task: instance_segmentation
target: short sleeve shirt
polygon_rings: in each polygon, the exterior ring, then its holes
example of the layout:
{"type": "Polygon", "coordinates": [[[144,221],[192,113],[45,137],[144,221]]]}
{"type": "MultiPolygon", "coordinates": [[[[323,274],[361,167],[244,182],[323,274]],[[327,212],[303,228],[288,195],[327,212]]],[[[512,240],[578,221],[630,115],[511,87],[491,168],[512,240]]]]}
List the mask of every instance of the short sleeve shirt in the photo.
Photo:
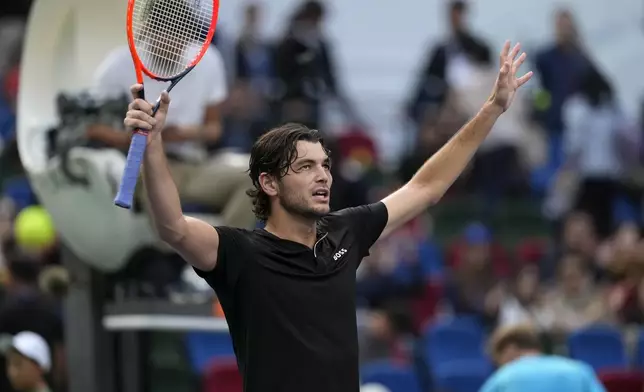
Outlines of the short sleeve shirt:
{"type": "Polygon", "coordinates": [[[369,249],[382,233],[388,218],[386,206],[380,202],[330,213],[318,222],[318,240],[313,248],[291,241],[282,239],[262,229],[251,231],[226,227],[217,227],[220,241],[217,266],[211,272],[197,271],[217,293],[228,323],[246,392],[355,392],[359,391],[358,346],[356,323],[355,282],[356,270],[363,258],[369,254],[369,249]]]}

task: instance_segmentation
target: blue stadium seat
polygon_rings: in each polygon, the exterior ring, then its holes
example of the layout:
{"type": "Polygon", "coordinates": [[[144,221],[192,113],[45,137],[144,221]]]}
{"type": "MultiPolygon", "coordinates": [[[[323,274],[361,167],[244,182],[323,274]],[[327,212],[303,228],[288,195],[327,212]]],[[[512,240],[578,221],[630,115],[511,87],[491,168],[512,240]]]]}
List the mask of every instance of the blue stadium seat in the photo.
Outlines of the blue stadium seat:
{"type": "Polygon", "coordinates": [[[411,366],[405,365],[393,364],[387,361],[377,362],[364,365],[361,369],[361,378],[363,384],[372,383],[382,384],[392,392],[421,392],[420,383],[418,378],[414,370],[411,366]]]}
{"type": "Polygon", "coordinates": [[[29,180],[25,177],[15,177],[3,182],[2,196],[11,199],[15,204],[18,211],[29,206],[36,204],[36,197],[31,187],[29,180]]]}
{"type": "Polygon", "coordinates": [[[637,341],[635,350],[634,355],[634,365],[640,369],[644,369],[644,329],[640,329],[638,332],[637,341]]]}
{"type": "Polygon", "coordinates": [[[442,392],[478,392],[481,387],[492,372],[493,368],[488,361],[476,360],[471,361],[466,360],[464,361],[454,361],[441,364],[434,376],[435,387],[442,392]]]}
{"type": "Polygon", "coordinates": [[[568,348],[570,357],[587,363],[596,370],[613,370],[627,368],[629,364],[628,358],[621,333],[618,329],[604,325],[596,325],[594,326],[586,327],[573,332],[568,336],[568,348]]]}
{"type": "Polygon", "coordinates": [[[440,247],[434,241],[426,240],[419,245],[419,259],[423,277],[427,280],[444,278],[444,264],[440,247]]]}
{"type": "Polygon", "coordinates": [[[464,360],[487,361],[483,348],[484,342],[484,332],[474,318],[461,317],[432,324],[427,327],[424,336],[424,351],[430,371],[435,374],[438,365],[455,361],[464,360]]]}
{"type": "Polygon", "coordinates": [[[232,341],[228,332],[188,332],[185,337],[188,355],[194,371],[198,374],[203,374],[210,364],[213,359],[218,358],[228,358],[234,356],[232,341]]]}

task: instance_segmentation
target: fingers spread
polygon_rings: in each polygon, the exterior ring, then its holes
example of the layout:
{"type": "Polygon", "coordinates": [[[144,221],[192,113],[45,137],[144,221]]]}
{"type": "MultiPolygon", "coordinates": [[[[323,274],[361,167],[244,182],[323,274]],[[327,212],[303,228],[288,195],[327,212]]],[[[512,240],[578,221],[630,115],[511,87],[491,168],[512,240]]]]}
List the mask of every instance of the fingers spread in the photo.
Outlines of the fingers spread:
{"type": "Polygon", "coordinates": [[[518,78],[517,79],[517,87],[519,87],[521,86],[530,80],[533,75],[533,72],[531,71],[518,78]]]}
{"type": "Polygon", "coordinates": [[[515,75],[518,70],[524,62],[527,57],[527,55],[525,52],[521,54],[512,65],[513,75],[515,75]]]}
{"type": "Polygon", "coordinates": [[[505,41],[505,42],[500,54],[500,63],[501,65],[505,63],[510,49],[510,42],[509,40],[505,41]]]}
{"type": "Polygon", "coordinates": [[[509,61],[513,61],[519,53],[521,48],[521,44],[519,43],[517,43],[512,49],[509,54],[507,58],[509,61]]]}

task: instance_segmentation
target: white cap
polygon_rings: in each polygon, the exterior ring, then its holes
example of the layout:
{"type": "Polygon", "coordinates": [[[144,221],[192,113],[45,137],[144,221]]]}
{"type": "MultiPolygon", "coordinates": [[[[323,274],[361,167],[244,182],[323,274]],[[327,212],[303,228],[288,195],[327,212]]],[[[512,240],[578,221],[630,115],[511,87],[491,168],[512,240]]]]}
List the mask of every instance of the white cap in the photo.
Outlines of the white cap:
{"type": "Polygon", "coordinates": [[[369,383],[361,386],[360,391],[361,392],[390,392],[389,388],[388,388],[381,384],[377,383],[369,383]]]}
{"type": "Polygon", "coordinates": [[[46,372],[50,370],[51,366],[51,357],[49,347],[46,341],[39,335],[33,332],[27,331],[19,333],[13,337],[11,347],[24,356],[32,360],[38,364],[42,370],[46,372]]]}

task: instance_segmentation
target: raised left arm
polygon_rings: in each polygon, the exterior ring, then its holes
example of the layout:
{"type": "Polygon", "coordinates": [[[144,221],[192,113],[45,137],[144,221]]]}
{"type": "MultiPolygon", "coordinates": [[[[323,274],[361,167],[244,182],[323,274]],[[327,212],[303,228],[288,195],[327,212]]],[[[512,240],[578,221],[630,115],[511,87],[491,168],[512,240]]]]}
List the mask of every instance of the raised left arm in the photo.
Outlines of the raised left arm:
{"type": "Polygon", "coordinates": [[[526,54],[522,54],[517,58],[521,47],[518,43],[510,52],[510,43],[506,41],[500,56],[501,69],[491,95],[477,115],[459,130],[439,151],[426,161],[409,182],[395,192],[383,199],[388,211],[388,221],[381,237],[390,233],[421,213],[430,206],[438,202],[462,172],[501,114],[509,108],[517,89],[531,78],[532,72],[517,78],[516,73],[518,69],[525,60],[526,54]]]}

